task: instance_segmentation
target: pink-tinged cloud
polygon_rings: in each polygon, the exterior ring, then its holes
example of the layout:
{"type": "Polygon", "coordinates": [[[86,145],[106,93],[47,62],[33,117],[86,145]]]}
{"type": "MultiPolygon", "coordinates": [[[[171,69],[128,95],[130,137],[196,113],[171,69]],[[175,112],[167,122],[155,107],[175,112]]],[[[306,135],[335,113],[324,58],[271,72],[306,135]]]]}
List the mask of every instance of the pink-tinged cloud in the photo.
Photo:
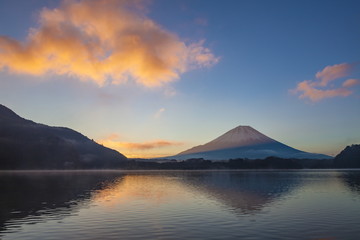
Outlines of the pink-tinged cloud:
{"type": "Polygon", "coordinates": [[[121,147],[128,149],[144,150],[148,150],[150,149],[167,147],[172,146],[176,146],[181,145],[181,143],[168,141],[162,140],[158,140],[160,141],[155,141],[140,143],[125,143],[123,142],[118,144],[121,144],[121,147]]]}
{"type": "Polygon", "coordinates": [[[344,87],[350,87],[360,84],[360,80],[358,79],[349,79],[345,81],[342,85],[344,87]]]}
{"type": "Polygon", "coordinates": [[[334,87],[329,88],[329,82],[342,78],[349,75],[353,64],[343,63],[325,67],[325,68],[315,74],[316,80],[306,80],[299,83],[296,88],[290,91],[295,94],[299,94],[299,98],[304,99],[308,99],[312,101],[312,102],[316,102],[326,98],[339,97],[347,97],[354,92],[348,89],[360,83],[358,79],[349,79],[342,82],[341,87],[333,88],[334,87]]]}
{"type": "Polygon", "coordinates": [[[145,15],[146,11],[143,1],[125,0],[82,0],[76,1],[64,0],[59,8],[51,9],[43,9],[39,15],[39,26],[30,30],[26,40],[22,42],[0,35],[0,70],[7,70],[12,73],[18,73],[36,75],[52,74],[73,76],[83,80],[91,80],[101,86],[106,83],[119,84],[132,80],[146,86],[157,86],[178,79],[181,74],[192,69],[204,67],[210,67],[218,62],[219,58],[215,57],[211,50],[205,47],[203,41],[188,44],[183,41],[175,34],[165,29],[145,15]]]}
{"type": "Polygon", "coordinates": [[[348,75],[352,67],[352,65],[351,64],[343,63],[341,64],[336,64],[331,66],[327,66],[322,70],[316,73],[316,78],[320,80],[321,81],[317,84],[320,86],[325,86],[331,81],[339,78],[344,77],[348,75]]]}
{"type": "Polygon", "coordinates": [[[298,96],[302,99],[309,98],[312,102],[316,102],[326,98],[337,97],[339,96],[344,97],[348,96],[353,93],[352,92],[351,90],[345,88],[341,88],[324,90],[315,88],[315,84],[311,81],[303,81],[298,84],[296,90],[293,92],[301,92],[300,96],[298,96]]]}

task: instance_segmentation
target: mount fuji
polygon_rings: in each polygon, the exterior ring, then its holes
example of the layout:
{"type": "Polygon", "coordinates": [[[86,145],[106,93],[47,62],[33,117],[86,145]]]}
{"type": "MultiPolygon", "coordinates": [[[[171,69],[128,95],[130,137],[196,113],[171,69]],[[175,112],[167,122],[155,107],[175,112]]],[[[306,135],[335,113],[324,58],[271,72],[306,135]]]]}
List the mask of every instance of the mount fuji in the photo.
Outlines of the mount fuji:
{"type": "Polygon", "coordinates": [[[206,144],[197,146],[182,152],[174,156],[168,158],[179,160],[184,160],[194,158],[202,158],[208,160],[226,160],[239,158],[256,159],[263,159],[271,156],[283,158],[306,159],[330,159],[331,157],[326,155],[306,152],[296,149],[279,142],[263,134],[249,126],[238,126],[206,144]]]}

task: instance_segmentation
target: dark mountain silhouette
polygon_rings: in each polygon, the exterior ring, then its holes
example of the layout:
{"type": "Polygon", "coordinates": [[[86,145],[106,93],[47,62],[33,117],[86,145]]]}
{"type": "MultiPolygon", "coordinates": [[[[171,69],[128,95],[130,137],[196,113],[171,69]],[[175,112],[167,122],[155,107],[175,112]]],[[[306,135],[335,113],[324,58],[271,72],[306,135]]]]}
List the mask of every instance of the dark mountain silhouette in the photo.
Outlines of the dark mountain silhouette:
{"type": "Polygon", "coordinates": [[[68,128],[62,127],[51,127],[43,124],[39,124],[21,117],[8,108],[0,104],[0,169],[53,169],[74,168],[78,169],[83,168],[107,168],[116,167],[127,158],[114,150],[110,149],[98,144],[80,133],[68,128]]]}
{"type": "Polygon", "coordinates": [[[353,144],[355,145],[348,146],[335,157],[334,162],[334,167],[339,168],[360,168],[360,144],[353,144]]]}
{"type": "Polygon", "coordinates": [[[178,154],[167,158],[180,160],[184,160],[194,158],[202,158],[208,160],[225,160],[241,158],[254,159],[264,159],[268,157],[274,157],[292,159],[331,159],[331,157],[323,154],[310,153],[299,150],[286,145],[266,136],[258,131],[249,126],[238,126],[215,139],[205,144],[194,147],[178,154]]]}

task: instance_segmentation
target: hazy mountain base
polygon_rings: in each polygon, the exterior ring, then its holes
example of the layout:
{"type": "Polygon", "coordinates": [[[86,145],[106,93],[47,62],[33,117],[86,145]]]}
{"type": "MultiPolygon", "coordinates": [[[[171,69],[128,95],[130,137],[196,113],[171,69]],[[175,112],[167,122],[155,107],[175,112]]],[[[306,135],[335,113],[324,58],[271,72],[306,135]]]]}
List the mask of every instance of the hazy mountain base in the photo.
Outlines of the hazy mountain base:
{"type": "Polygon", "coordinates": [[[171,159],[184,160],[192,158],[201,158],[209,160],[216,160],[237,158],[250,159],[265,159],[266,157],[275,156],[279,158],[288,159],[333,159],[327,155],[321,154],[309,153],[295,149],[279,142],[273,142],[271,143],[259,144],[248,146],[239,147],[224,149],[217,150],[204,152],[199,152],[187,154],[180,154],[170,157],[171,159]]]}
{"type": "Polygon", "coordinates": [[[268,157],[264,159],[231,159],[227,161],[216,161],[206,160],[202,158],[195,158],[182,161],[178,161],[169,159],[165,162],[164,159],[159,159],[159,163],[155,161],[151,162],[147,160],[140,160],[140,159],[127,162],[125,168],[130,169],[205,169],[323,169],[346,168],[360,168],[360,145],[352,145],[347,147],[342,151],[333,159],[304,159],[290,158],[268,157]]]}
{"type": "Polygon", "coordinates": [[[238,126],[215,139],[203,145],[196,146],[171,157],[164,157],[166,158],[180,160],[184,160],[192,158],[201,158],[209,160],[223,160],[239,158],[248,159],[264,159],[271,156],[288,159],[332,159],[332,157],[322,154],[318,154],[306,152],[293,148],[275,140],[263,134],[250,126],[238,126]]]}
{"type": "MultiPolygon", "coordinates": [[[[127,166],[130,169],[134,169],[138,168],[145,169],[321,169],[344,168],[360,168],[360,145],[352,145],[347,147],[333,159],[304,159],[290,158],[268,157],[264,159],[231,159],[227,161],[215,161],[205,160],[202,158],[196,158],[178,162],[174,160],[166,162],[160,162],[134,161],[129,162],[127,166]]],[[[162,158],[160,161],[164,161],[162,158]]]]}

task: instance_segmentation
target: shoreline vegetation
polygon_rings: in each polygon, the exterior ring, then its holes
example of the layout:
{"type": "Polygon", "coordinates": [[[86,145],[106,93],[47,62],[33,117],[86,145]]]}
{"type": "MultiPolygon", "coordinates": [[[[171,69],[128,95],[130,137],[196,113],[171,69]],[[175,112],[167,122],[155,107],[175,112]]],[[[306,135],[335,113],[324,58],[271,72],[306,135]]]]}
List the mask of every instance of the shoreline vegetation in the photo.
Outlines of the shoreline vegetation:
{"type": "MultiPolygon", "coordinates": [[[[360,144],[348,146],[333,159],[288,159],[276,157],[268,157],[264,159],[234,159],[219,161],[213,161],[200,158],[196,158],[179,161],[172,159],[142,159],[140,158],[117,161],[111,161],[111,165],[106,162],[101,163],[101,159],[91,163],[87,162],[83,163],[80,161],[73,162],[65,160],[63,164],[53,165],[45,162],[51,162],[51,159],[42,159],[40,162],[44,164],[36,164],[40,161],[27,161],[26,165],[21,165],[13,164],[5,165],[0,163],[0,170],[75,170],[277,170],[285,170],[292,169],[296,170],[303,169],[345,169],[360,168],[360,144]]],[[[11,160],[11,156],[8,156],[7,160],[11,160]]]]}
{"type": "Polygon", "coordinates": [[[360,168],[360,145],[347,146],[347,147],[333,159],[287,159],[276,157],[268,157],[264,159],[233,159],[221,161],[213,161],[200,158],[196,158],[180,161],[169,159],[143,159],[139,158],[133,159],[129,159],[125,161],[118,161],[117,163],[113,163],[111,167],[107,165],[101,166],[97,165],[81,165],[67,164],[60,168],[59,166],[52,168],[42,168],[36,165],[24,167],[15,167],[1,168],[0,170],[62,170],[268,170],[277,169],[281,170],[292,169],[296,170],[303,169],[343,169],[360,168]]]}
{"type": "Polygon", "coordinates": [[[128,161],[121,163],[123,169],[157,169],[161,170],[172,169],[188,170],[205,169],[328,169],[351,168],[360,168],[360,144],[352,144],[354,145],[348,146],[333,159],[288,159],[276,157],[268,157],[264,159],[232,159],[224,161],[212,161],[201,158],[190,159],[183,161],[179,161],[168,159],[154,159],[151,161],[144,159],[129,159],[128,161]]]}

